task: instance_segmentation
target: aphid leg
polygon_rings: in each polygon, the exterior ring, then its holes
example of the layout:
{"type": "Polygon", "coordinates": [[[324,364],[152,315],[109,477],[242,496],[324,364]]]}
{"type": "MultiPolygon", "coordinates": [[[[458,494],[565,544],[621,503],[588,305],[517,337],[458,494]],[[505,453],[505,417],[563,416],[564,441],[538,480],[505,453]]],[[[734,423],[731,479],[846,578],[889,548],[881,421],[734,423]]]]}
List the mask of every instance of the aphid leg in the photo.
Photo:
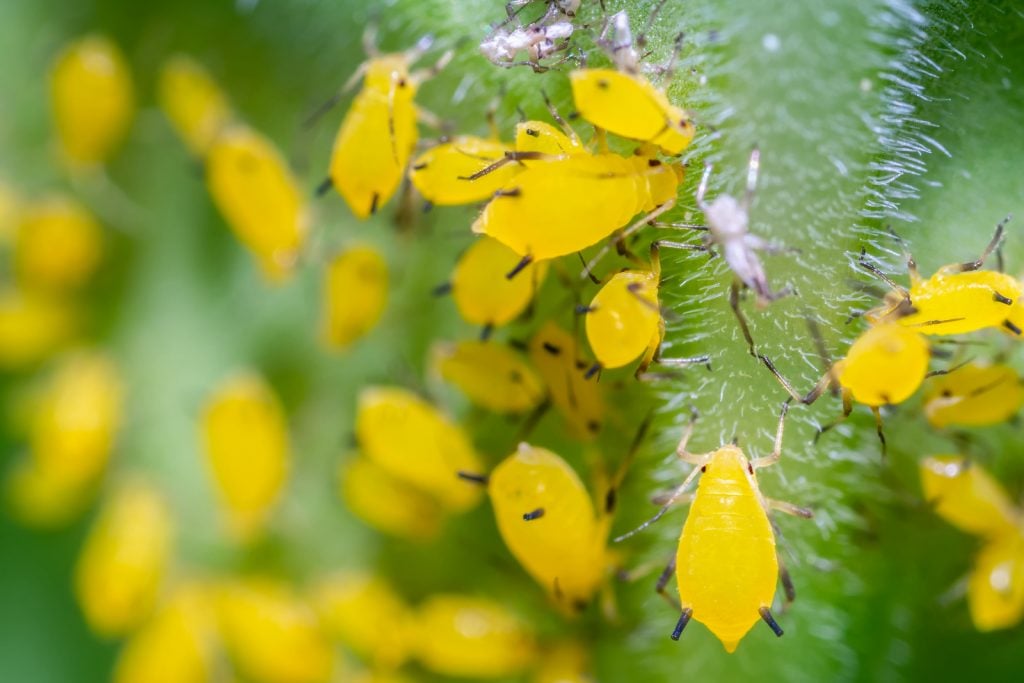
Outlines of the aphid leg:
{"type": "Polygon", "coordinates": [[[479,485],[486,486],[489,484],[489,476],[482,474],[469,472],[460,470],[456,472],[458,478],[471,483],[479,485]]]}
{"type": "Polygon", "coordinates": [[[647,34],[652,28],[657,18],[667,1],[668,0],[659,0],[649,15],[647,22],[641,32],[637,35],[636,44],[640,47],[645,47],[647,43],[647,34]]]}
{"type": "Polygon", "coordinates": [[[755,469],[759,469],[770,466],[778,462],[781,457],[784,431],[785,420],[789,409],[789,401],[782,402],[782,407],[779,416],[772,454],[764,457],[753,459],[750,464],[755,469]]]}
{"type": "Polygon", "coordinates": [[[517,276],[522,271],[532,263],[533,259],[532,255],[527,254],[521,258],[521,259],[512,270],[506,273],[505,277],[510,280],[517,276]]]}
{"type": "MultiPolygon", "coordinates": [[[[653,517],[649,519],[633,530],[613,539],[613,542],[617,543],[623,541],[644,530],[648,527],[656,522],[668,512],[671,507],[683,497],[685,491],[701,472],[701,466],[695,466],[680,486],[676,488],[668,500],[653,517]]],[[[708,456],[703,456],[701,464],[705,463],[708,456]]]]}
{"type": "Polygon", "coordinates": [[[756,350],[754,341],[750,332],[748,323],[745,316],[740,307],[740,281],[734,278],[731,284],[730,289],[729,304],[737,320],[745,340],[748,346],[748,353],[757,359],[758,355],[756,350]]]}
{"type": "MultiPolygon", "coordinates": [[[[671,499],[673,492],[670,491],[657,494],[651,497],[651,502],[656,505],[663,505],[671,499]]],[[[687,493],[675,498],[674,504],[679,505],[689,505],[693,500],[696,494],[692,493],[687,493]]]]}
{"type": "Polygon", "coordinates": [[[784,564],[782,559],[781,554],[777,553],[777,561],[779,569],[779,580],[782,585],[785,597],[785,606],[795,601],[796,597],[796,593],[795,588],[788,570],[784,564]]]}
{"type": "Polygon", "coordinates": [[[884,434],[882,417],[878,406],[872,406],[871,409],[875,419],[876,427],[876,431],[881,444],[881,454],[884,460],[887,456],[887,444],[885,434],[884,434]]]}
{"type": "Polygon", "coordinates": [[[344,96],[348,92],[360,81],[365,73],[369,63],[363,62],[343,85],[340,89],[333,94],[330,98],[320,105],[305,118],[301,125],[303,129],[309,129],[323,116],[333,109],[344,96]]]}
{"type": "Polygon", "coordinates": [[[980,269],[984,264],[987,259],[999,246],[1004,234],[1005,226],[1012,216],[1008,215],[1001,221],[997,225],[993,236],[989,243],[979,258],[973,261],[965,262],[957,265],[956,269],[960,271],[971,271],[980,269]]]}
{"type": "Polygon", "coordinates": [[[601,511],[601,516],[610,517],[616,511],[618,496],[618,491],[649,430],[654,414],[652,410],[645,418],[638,428],[636,433],[626,454],[608,483],[608,487],[603,501],[598,501],[601,511]]]}
{"type": "Polygon", "coordinates": [[[671,635],[670,636],[672,640],[678,641],[682,633],[692,616],[692,608],[687,607],[683,609],[676,625],[671,635]]]}
{"type": "Polygon", "coordinates": [[[547,108],[552,117],[559,125],[564,133],[577,145],[581,145],[581,142],[576,132],[561,115],[557,109],[550,100],[545,90],[541,89],[541,94],[547,108]]]}
{"type": "Polygon", "coordinates": [[[759,610],[760,616],[771,629],[777,637],[781,637],[785,633],[775,620],[767,606],[762,606],[759,610]]]}
{"type": "Polygon", "coordinates": [[[545,399],[542,403],[537,406],[524,420],[517,433],[516,439],[516,443],[527,441],[529,437],[541,419],[551,406],[550,399],[545,399]]]}
{"type": "MultiPolygon", "coordinates": [[[[657,207],[653,210],[636,221],[625,229],[620,231],[611,238],[611,244],[618,240],[624,240],[640,229],[647,225],[659,216],[672,208],[676,204],[676,199],[672,198],[657,207]]],[[[606,243],[586,265],[579,279],[585,279],[589,278],[592,271],[600,261],[609,251],[609,243],[606,243]]]]}
{"type": "Polygon", "coordinates": [[[315,196],[320,197],[324,196],[328,192],[333,188],[333,181],[331,177],[327,177],[318,185],[315,191],[315,196]]]}
{"type": "Polygon", "coordinates": [[[747,183],[742,203],[743,211],[749,211],[753,201],[756,190],[758,180],[760,164],[760,157],[759,148],[755,146],[752,150],[749,158],[748,167],[747,183]]]}
{"type": "Polygon", "coordinates": [[[674,554],[659,576],[655,588],[656,592],[664,599],[665,599],[672,608],[677,609],[679,604],[666,592],[666,588],[672,577],[675,572],[676,566],[676,557],[674,554]]]}
{"type": "Polygon", "coordinates": [[[805,519],[809,519],[813,517],[813,511],[808,508],[801,507],[789,502],[766,498],[765,500],[767,507],[771,510],[798,517],[805,519]]]}
{"type": "Polygon", "coordinates": [[[883,272],[876,266],[868,261],[866,255],[864,248],[862,248],[860,256],[856,264],[865,270],[888,285],[900,295],[903,300],[910,301],[910,296],[908,291],[883,272]]]}
{"type": "Polygon", "coordinates": [[[843,406],[842,415],[834,421],[818,428],[812,441],[816,443],[821,435],[840,424],[847,419],[852,412],[853,405],[850,392],[844,389],[842,392],[842,400],[843,406]]]}

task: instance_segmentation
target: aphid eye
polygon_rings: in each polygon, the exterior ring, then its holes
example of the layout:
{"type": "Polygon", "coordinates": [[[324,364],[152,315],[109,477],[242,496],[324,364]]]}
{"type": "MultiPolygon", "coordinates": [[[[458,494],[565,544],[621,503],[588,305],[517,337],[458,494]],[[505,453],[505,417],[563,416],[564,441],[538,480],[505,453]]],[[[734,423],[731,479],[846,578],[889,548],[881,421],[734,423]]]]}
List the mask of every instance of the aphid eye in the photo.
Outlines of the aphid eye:
{"type": "Polygon", "coordinates": [[[657,159],[649,159],[648,162],[648,166],[651,167],[657,167],[661,165],[661,161],[657,159]]]}
{"type": "Polygon", "coordinates": [[[952,396],[953,395],[951,390],[947,389],[946,389],[941,392],[942,397],[947,398],[952,396]]]}
{"type": "Polygon", "coordinates": [[[596,421],[589,421],[587,424],[587,429],[593,433],[597,433],[600,429],[600,423],[596,421]]]}
{"type": "Polygon", "coordinates": [[[538,137],[540,134],[538,130],[528,128],[524,130],[526,134],[533,137],[538,137]]]}
{"type": "Polygon", "coordinates": [[[601,89],[608,89],[609,85],[609,81],[602,79],[601,79],[596,82],[597,86],[601,89]]]}
{"type": "Polygon", "coordinates": [[[402,88],[406,87],[407,84],[406,79],[402,78],[397,83],[397,87],[402,88]]]}
{"type": "Polygon", "coordinates": [[[560,347],[550,343],[544,342],[542,346],[545,351],[552,355],[560,355],[561,351],[560,347]]]}

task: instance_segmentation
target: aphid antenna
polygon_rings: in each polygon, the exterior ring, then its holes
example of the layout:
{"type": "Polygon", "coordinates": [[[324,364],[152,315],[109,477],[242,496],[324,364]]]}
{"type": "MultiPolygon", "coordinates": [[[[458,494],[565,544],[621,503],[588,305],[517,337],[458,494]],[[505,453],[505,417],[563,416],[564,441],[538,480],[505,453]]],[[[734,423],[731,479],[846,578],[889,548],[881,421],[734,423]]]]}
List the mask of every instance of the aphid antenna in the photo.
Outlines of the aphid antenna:
{"type": "Polygon", "coordinates": [[[959,267],[961,271],[971,271],[981,269],[987,259],[1000,245],[1005,233],[1005,226],[1011,219],[1013,215],[1008,215],[998,223],[993,236],[979,258],[973,261],[961,263],[959,267]]]}
{"type": "MultiPolygon", "coordinates": [[[[809,310],[804,310],[804,318],[807,326],[815,345],[815,349],[823,366],[824,372],[830,373],[833,366],[833,361],[826,345],[818,319],[811,314],[809,310]]],[[[829,382],[829,391],[834,396],[838,396],[839,391],[836,382],[829,382]]]]}
{"type": "Polygon", "coordinates": [[[646,23],[642,31],[637,35],[636,44],[641,47],[646,47],[648,34],[652,29],[657,18],[667,1],[668,0],[659,0],[650,14],[646,23]]]}
{"type": "Polygon", "coordinates": [[[456,473],[459,479],[475,484],[485,486],[489,485],[489,476],[483,474],[464,471],[461,470],[456,473]]]}
{"type": "Polygon", "coordinates": [[[668,211],[676,205],[676,198],[671,198],[617,234],[612,237],[610,241],[605,243],[590,261],[586,265],[579,279],[587,279],[598,264],[610,250],[610,245],[629,238],[632,234],[651,223],[659,216],[668,211]]]}
{"type": "Polygon", "coordinates": [[[675,489],[668,500],[658,511],[655,515],[634,529],[613,539],[613,543],[619,543],[635,535],[640,533],[661,519],[683,496],[690,485],[701,473],[701,467],[695,466],[688,475],[681,485],[675,489]]]}
{"type": "Polygon", "coordinates": [[[378,38],[379,20],[379,8],[372,8],[367,21],[367,24],[361,36],[361,43],[364,53],[371,59],[380,56],[377,38],[378,38]]]}
{"type": "Polygon", "coordinates": [[[888,285],[894,290],[898,292],[905,300],[910,301],[910,296],[908,291],[883,272],[876,266],[867,260],[866,251],[863,246],[857,261],[857,265],[888,285]]]}
{"type": "Polygon", "coordinates": [[[973,359],[969,358],[947,369],[933,370],[926,373],[925,377],[928,378],[939,376],[947,375],[956,371],[971,363],[973,359]]]}
{"type": "Polygon", "coordinates": [[[559,124],[565,134],[577,145],[581,144],[580,140],[576,132],[561,115],[550,99],[545,89],[541,89],[541,94],[546,107],[554,120],[559,124]]]}

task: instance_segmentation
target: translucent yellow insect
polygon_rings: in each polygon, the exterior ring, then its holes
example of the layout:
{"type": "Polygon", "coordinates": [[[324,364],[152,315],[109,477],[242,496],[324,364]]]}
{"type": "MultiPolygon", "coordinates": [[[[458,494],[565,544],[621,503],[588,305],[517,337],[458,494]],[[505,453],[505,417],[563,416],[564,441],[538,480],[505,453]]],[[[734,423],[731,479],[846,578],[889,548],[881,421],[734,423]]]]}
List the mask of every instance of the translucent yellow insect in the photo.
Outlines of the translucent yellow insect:
{"type": "Polygon", "coordinates": [[[590,658],[586,649],[582,643],[577,641],[565,640],[554,644],[543,652],[531,678],[532,683],[595,683],[595,679],[591,674],[590,658]]]}
{"type": "Polygon", "coordinates": [[[471,227],[474,232],[491,236],[506,245],[526,261],[541,261],[580,251],[617,232],[624,236],[642,227],[675,205],[678,187],[683,178],[683,165],[663,163],[651,156],[651,150],[641,150],[631,158],[609,153],[571,155],[528,166],[499,190],[471,227]],[[642,212],[642,218],[626,228],[631,219],[642,212]]]}
{"type": "Polygon", "coordinates": [[[158,84],[158,98],[161,108],[178,135],[184,142],[192,154],[203,159],[215,138],[234,118],[228,98],[202,65],[190,57],[181,54],[170,57],[162,66],[158,84]]]}
{"type": "Polygon", "coordinates": [[[544,400],[546,392],[538,374],[521,356],[508,347],[494,342],[462,341],[435,344],[432,353],[436,369],[444,379],[454,385],[467,396],[471,402],[499,414],[514,414],[527,412],[535,408],[544,400]]]}
{"type": "Polygon", "coordinates": [[[208,189],[215,204],[236,237],[254,253],[266,277],[273,282],[284,280],[293,270],[306,235],[307,223],[307,209],[296,180],[283,157],[269,140],[255,131],[242,125],[234,125],[218,136],[209,148],[206,164],[208,189]]]}
{"type": "Polygon", "coordinates": [[[1024,397],[1021,380],[1015,369],[1007,365],[969,362],[933,379],[925,394],[923,410],[930,424],[936,427],[956,426],[982,426],[1000,423],[1009,419],[1018,412],[1024,397]]]}
{"type": "Polygon", "coordinates": [[[696,420],[691,420],[676,450],[678,457],[695,467],[657,514],[637,529],[616,539],[624,540],[658,520],[676,503],[686,499],[692,499],[690,510],[682,530],[676,555],[657,585],[660,594],[669,580],[674,566],[682,613],[671,637],[677,640],[690,619],[703,623],[722,643],[727,652],[733,652],[740,641],[759,619],[763,619],[778,637],[784,633],[769,612],[780,578],[789,601],[795,596],[788,574],[780,565],[769,511],[773,510],[810,518],[811,511],[764,497],[758,487],[755,470],[775,464],[781,457],[784,421],[789,404],[783,404],[772,453],[765,457],[750,459],[735,445],[726,445],[706,454],[693,454],[686,450],[696,420]],[[696,493],[687,495],[686,489],[698,475],[700,479],[696,493]]]}
{"type": "Polygon", "coordinates": [[[200,420],[200,432],[212,481],[223,508],[228,528],[239,540],[252,540],[263,532],[286,483],[291,463],[287,420],[282,406],[270,387],[258,375],[246,373],[229,378],[219,385],[207,400],[200,420]]]}
{"type": "Polygon", "coordinates": [[[550,400],[577,437],[588,440],[595,438],[602,428],[607,412],[603,384],[586,380],[586,371],[594,364],[581,355],[575,337],[550,320],[541,326],[528,343],[528,356],[548,389],[550,400]]]}
{"type": "Polygon", "coordinates": [[[81,352],[62,359],[32,410],[29,443],[29,458],[15,473],[8,483],[8,493],[19,513],[28,523],[54,525],[69,521],[88,503],[105,472],[112,454],[123,411],[123,390],[118,371],[110,359],[100,354],[81,352]]]}
{"type": "Polygon", "coordinates": [[[450,282],[438,288],[439,294],[450,290],[461,318],[470,323],[483,326],[487,330],[507,324],[523,313],[546,278],[548,266],[545,262],[526,265],[522,272],[517,271],[522,258],[498,241],[488,237],[481,237],[473,243],[459,259],[452,273],[450,282]],[[507,277],[511,273],[515,273],[516,277],[507,277]]]}
{"type": "Polygon", "coordinates": [[[333,649],[312,607],[288,585],[278,580],[262,577],[248,577],[226,581],[217,589],[215,601],[220,637],[241,679],[255,683],[326,683],[332,680],[336,666],[333,649]]]}
{"type": "Polygon", "coordinates": [[[594,501],[572,467],[556,454],[546,449],[521,443],[515,452],[498,465],[489,476],[462,472],[463,478],[486,484],[498,527],[505,544],[530,575],[540,584],[559,607],[569,613],[582,611],[605,582],[616,559],[606,546],[615,506],[615,492],[625,471],[623,467],[598,500],[594,501]]]}
{"type": "Polygon", "coordinates": [[[14,264],[19,283],[24,287],[55,292],[64,292],[83,286],[97,270],[103,253],[103,231],[89,211],[78,202],[66,197],[54,196],[26,204],[20,214],[14,244],[14,264]]]}
{"type": "Polygon", "coordinates": [[[372,32],[364,35],[364,47],[369,57],[359,68],[343,89],[342,94],[362,78],[363,85],[346,115],[336,136],[330,162],[328,183],[338,191],[358,218],[366,218],[390,200],[399,186],[418,138],[417,119],[420,113],[414,101],[420,84],[445,64],[451,55],[447,55],[432,69],[411,72],[410,67],[432,45],[432,38],[425,38],[404,53],[379,54],[372,40],[372,32]]]}
{"type": "Polygon", "coordinates": [[[345,644],[376,669],[388,670],[398,667],[408,658],[411,645],[409,637],[413,617],[411,610],[388,582],[381,578],[361,572],[340,572],[320,580],[313,591],[313,602],[328,633],[334,638],[345,644]]]}
{"type": "Polygon", "coordinates": [[[88,623],[95,632],[106,637],[123,636],[141,625],[150,615],[155,607],[172,552],[173,530],[169,510],[160,495],[148,485],[133,483],[122,486],[105,505],[87,538],[77,563],[75,574],[75,592],[88,623]]]}
{"type": "Polygon", "coordinates": [[[364,454],[391,475],[429,494],[448,510],[457,511],[468,509],[479,500],[480,492],[460,481],[456,475],[457,471],[481,471],[482,464],[466,433],[432,405],[408,390],[394,387],[369,387],[359,394],[355,429],[359,444],[364,454]]]}
{"type": "Polygon", "coordinates": [[[215,617],[207,588],[196,583],[187,583],[176,588],[146,623],[133,634],[123,647],[118,657],[113,676],[113,683],[207,683],[213,680],[216,666],[215,655],[215,617]]]}
{"type": "Polygon", "coordinates": [[[340,495],[348,510],[377,531],[408,540],[425,541],[435,538],[444,520],[444,510],[434,498],[392,474],[375,462],[360,454],[352,454],[341,466],[339,483],[340,495]]]}
{"type": "Polygon", "coordinates": [[[1024,292],[1021,282],[1009,275],[996,271],[980,270],[991,253],[998,247],[1003,235],[1004,226],[1008,219],[1004,219],[997,227],[994,236],[978,260],[943,266],[927,279],[921,277],[912,258],[908,258],[911,286],[905,289],[886,276],[876,267],[862,258],[859,265],[893,287],[883,305],[866,313],[865,317],[871,322],[894,320],[901,325],[914,328],[926,335],[950,335],[967,333],[990,327],[1009,329],[1019,335],[1020,329],[1013,330],[1005,324],[1012,313],[1014,304],[1024,292]]]}
{"type": "Polygon", "coordinates": [[[534,663],[537,655],[534,637],[522,621],[499,604],[488,599],[456,595],[434,595],[420,605],[415,618],[414,650],[419,661],[428,670],[446,676],[474,678],[506,678],[522,672],[534,663]]]}
{"type": "Polygon", "coordinates": [[[337,255],[326,267],[323,286],[322,336],[328,346],[338,349],[346,349],[376,326],[386,307],[388,299],[389,275],[386,260],[377,249],[369,245],[358,245],[349,248],[337,255]]]}
{"type": "Polygon", "coordinates": [[[77,315],[72,305],[63,299],[8,287],[0,287],[0,369],[8,370],[22,368],[39,362],[57,352],[68,340],[77,326],[77,315]]]}
{"type": "Polygon", "coordinates": [[[135,103],[131,76],[123,55],[115,44],[103,36],[94,35],[82,38],[67,45],[57,58],[50,73],[50,92],[52,112],[63,156],[71,166],[87,166],[105,163],[124,138],[134,115],[135,103]]]}
{"type": "Polygon", "coordinates": [[[1012,504],[1004,489],[979,464],[969,462],[961,456],[937,456],[924,459],[921,464],[922,487],[926,498],[934,506],[937,514],[958,528],[986,540],[977,556],[967,582],[967,598],[972,621],[979,631],[988,631],[1012,627],[1024,620],[1024,514],[1012,504]]]}
{"type": "MultiPolygon", "coordinates": [[[[619,69],[598,68],[573,70],[569,76],[576,108],[581,117],[598,127],[625,138],[656,144],[665,154],[678,155],[688,146],[694,137],[695,127],[689,115],[682,109],[670,103],[666,95],[639,72],[638,56],[634,50],[628,17],[625,12],[620,12],[612,17],[605,30],[614,29],[614,43],[605,45],[619,69]]],[[[605,42],[603,33],[599,43],[605,42]]]]}

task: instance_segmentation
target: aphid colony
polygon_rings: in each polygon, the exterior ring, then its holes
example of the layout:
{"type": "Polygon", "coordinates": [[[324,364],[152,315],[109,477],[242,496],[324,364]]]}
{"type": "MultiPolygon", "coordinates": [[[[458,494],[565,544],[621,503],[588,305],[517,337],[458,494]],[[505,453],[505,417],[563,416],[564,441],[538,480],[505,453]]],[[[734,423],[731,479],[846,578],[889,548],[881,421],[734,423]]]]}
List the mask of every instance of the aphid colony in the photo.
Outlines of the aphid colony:
{"type": "MultiPolygon", "coordinates": [[[[756,148],[749,157],[745,195],[707,198],[712,167],[706,164],[694,197],[706,225],[661,220],[679,202],[687,168],[680,158],[697,133],[694,122],[645,71],[671,73],[671,65],[647,69],[624,11],[605,18],[592,37],[612,64],[571,69],[565,80],[581,123],[570,125],[549,102],[552,122],[524,118],[506,139],[491,110],[489,136],[447,135],[432,144],[421,143],[419,124],[444,124],[417,102],[418,89],[445,68],[454,52],[445,50],[430,67],[414,68],[435,45],[426,37],[404,52],[380,54],[371,29],[363,36],[367,57],[330,104],[359,86],[338,128],[320,195],[334,188],[359,220],[381,211],[407,183],[432,206],[483,205],[469,229],[476,235],[433,294],[449,294],[462,320],[479,329],[478,338],[435,343],[428,358],[434,394],[456,390],[479,416],[491,413],[517,421],[518,435],[497,461],[477,446],[473,433],[420,391],[388,385],[361,387],[355,400],[353,446],[340,461],[335,489],[348,512],[379,533],[417,544],[431,544],[486,498],[503,543],[559,614],[570,620],[598,601],[608,622],[616,619],[614,578],[629,573],[626,540],[683,503],[691,505],[674,554],[655,587],[676,612],[675,640],[693,619],[707,627],[730,654],[759,620],[779,637],[777,583],[791,602],[795,591],[777,550],[773,511],[808,518],[811,510],[764,496],[756,472],[780,461],[787,412],[837,390],[845,420],[857,402],[871,408],[884,449],[881,408],[905,402],[924,385],[923,414],[934,428],[987,426],[1012,418],[1024,399],[1019,376],[1009,364],[971,360],[930,371],[938,338],[996,328],[1016,338],[1024,325],[1021,281],[984,266],[1003,238],[1003,223],[979,259],[943,267],[924,279],[909,258],[910,287],[902,287],[862,254],[859,266],[891,287],[879,304],[861,316],[866,327],[815,386],[802,394],[757,347],[740,304],[750,289],[760,310],[792,291],[771,285],[758,253],[786,252],[748,229],[762,157],[756,148]],[[648,419],[619,458],[604,452],[608,432],[631,433],[614,411],[615,370],[631,366],[638,380],[652,379],[654,363],[668,370],[710,364],[709,356],[663,357],[662,254],[667,248],[720,255],[733,274],[729,300],[749,351],[786,389],[772,451],[759,457],[731,443],[699,455],[687,447],[698,421],[695,411],[675,451],[692,469],[651,520],[629,533],[613,534],[621,487],[646,435],[648,419]],[[565,457],[542,445],[537,425],[552,407],[585,458],[565,457]],[[637,238],[658,228],[701,239],[650,239],[645,258],[632,253],[637,238]],[[538,292],[557,289],[568,315],[543,308],[538,292]],[[631,266],[597,276],[613,252],[631,266]],[[570,462],[583,459],[591,466],[589,486],[570,462]],[[589,280],[597,286],[588,304],[579,299],[589,280]],[[576,131],[582,124],[594,128],[588,141],[576,131]]],[[[245,681],[333,681],[341,667],[337,643],[359,657],[363,681],[411,681],[407,662],[444,677],[499,678],[529,673],[537,683],[590,680],[587,647],[573,639],[543,642],[531,625],[500,601],[442,591],[411,604],[384,577],[356,571],[327,573],[299,586],[268,573],[183,574],[176,566],[177,532],[174,511],[158,487],[137,477],[114,485],[92,526],[75,570],[74,589],[87,623],[102,637],[126,639],[113,677],[120,682],[221,680],[225,661],[245,681]]],[[[387,256],[366,241],[325,256],[318,251],[307,193],[274,142],[241,121],[224,92],[199,63],[179,54],[165,61],[157,88],[160,107],[191,155],[201,162],[210,199],[270,284],[281,284],[310,263],[322,270],[319,337],[330,350],[347,351],[373,332],[389,305],[387,256]]],[[[27,454],[7,475],[6,495],[23,519],[37,525],[59,525],[82,513],[102,485],[125,408],[123,380],[113,362],[97,350],[61,356],[32,407],[27,454]]],[[[86,208],[67,196],[24,201],[0,188],[0,223],[11,221],[12,281],[0,288],[0,368],[25,368],[50,358],[73,340],[80,313],[76,298],[103,259],[103,229],[86,208]]],[[[256,371],[222,377],[196,412],[197,434],[224,536],[240,547],[257,548],[269,537],[297,462],[289,415],[271,383],[256,371]]],[[[921,461],[923,495],[946,521],[984,540],[967,584],[970,615],[979,631],[1010,627],[1024,619],[1024,516],[982,466],[959,456],[940,456],[921,461]]],[[[63,51],[51,73],[52,103],[62,157],[72,174],[97,172],[125,135],[134,111],[131,78],[117,49],[104,38],[86,38],[63,51]]],[[[500,67],[527,66],[540,73],[568,65],[581,2],[551,1],[532,24],[519,21],[528,1],[512,0],[506,18],[479,46],[500,67]]]]}

